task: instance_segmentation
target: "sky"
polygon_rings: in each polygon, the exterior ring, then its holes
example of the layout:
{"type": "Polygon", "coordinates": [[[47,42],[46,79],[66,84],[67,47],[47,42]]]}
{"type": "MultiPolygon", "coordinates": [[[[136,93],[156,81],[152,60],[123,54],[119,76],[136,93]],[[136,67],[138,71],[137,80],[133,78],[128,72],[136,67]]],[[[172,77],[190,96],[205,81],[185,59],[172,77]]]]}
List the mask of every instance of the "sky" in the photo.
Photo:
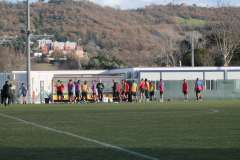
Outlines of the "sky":
{"type": "MultiPolygon", "coordinates": [[[[184,3],[190,5],[195,4],[199,6],[206,6],[210,7],[213,6],[217,6],[217,2],[222,1],[224,1],[225,4],[233,6],[240,6],[240,0],[88,0],[98,4],[99,4],[103,6],[107,6],[116,7],[123,9],[131,9],[142,8],[147,5],[156,4],[167,4],[171,2],[175,4],[179,4],[184,3]]],[[[19,1],[23,1],[21,0],[10,0],[8,1],[14,2],[19,1]]],[[[30,0],[33,1],[37,1],[35,0],[30,0]]],[[[77,0],[75,1],[79,1],[81,0],[77,0]]]]}
{"type": "MultiPolygon", "coordinates": [[[[171,3],[178,4],[184,3],[189,5],[196,4],[199,6],[217,6],[217,2],[219,2],[219,0],[90,0],[96,3],[108,6],[118,6],[123,9],[141,8],[147,5],[156,4],[167,4],[171,2],[171,3]]],[[[240,0],[220,0],[223,1],[229,5],[236,6],[240,6],[240,0]]]]}

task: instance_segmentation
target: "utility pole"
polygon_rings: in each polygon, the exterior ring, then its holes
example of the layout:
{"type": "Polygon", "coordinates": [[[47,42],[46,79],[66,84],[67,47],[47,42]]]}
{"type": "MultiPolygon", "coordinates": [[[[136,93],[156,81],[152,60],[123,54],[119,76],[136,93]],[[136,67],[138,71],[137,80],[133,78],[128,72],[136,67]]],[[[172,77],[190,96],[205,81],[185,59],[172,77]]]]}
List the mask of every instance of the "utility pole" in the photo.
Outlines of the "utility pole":
{"type": "Polygon", "coordinates": [[[191,38],[191,49],[192,57],[191,55],[192,60],[191,65],[192,63],[192,67],[195,67],[195,63],[194,58],[195,57],[194,52],[194,33],[192,33],[191,38]]]}
{"type": "Polygon", "coordinates": [[[194,60],[195,56],[195,44],[198,40],[199,36],[197,32],[196,31],[192,31],[189,36],[190,36],[189,39],[190,37],[191,47],[191,54],[192,62],[191,60],[192,67],[195,67],[195,58],[194,60]]]}
{"type": "Polygon", "coordinates": [[[30,4],[29,0],[27,0],[27,81],[28,97],[28,103],[31,103],[32,92],[31,85],[31,50],[30,46],[31,44],[30,45],[31,41],[31,30],[30,26],[31,28],[30,23],[31,23],[30,20],[30,4]]]}
{"type": "MultiPolygon", "coordinates": [[[[81,70],[82,66],[81,67],[81,62],[80,55],[77,56],[79,56],[78,59],[78,69],[81,70]]],[[[79,38],[77,43],[78,47],[80,47],[80,43],[82,40],[83,39],[79,38]]]]}
{"type": "MultiPolygon", "coordinates": [[[[30,12],[30,4],[29,0],[27,0],[27,83],[28,95],[27,99],[28,97],[28,103],[31,103],[32,97],[32,93],[31,76],[31,36],[32,38],[31,29],[30,12]]],[[[33,38],[38,37],[54,37],[51,35],[33,35],[33,38]]]]}

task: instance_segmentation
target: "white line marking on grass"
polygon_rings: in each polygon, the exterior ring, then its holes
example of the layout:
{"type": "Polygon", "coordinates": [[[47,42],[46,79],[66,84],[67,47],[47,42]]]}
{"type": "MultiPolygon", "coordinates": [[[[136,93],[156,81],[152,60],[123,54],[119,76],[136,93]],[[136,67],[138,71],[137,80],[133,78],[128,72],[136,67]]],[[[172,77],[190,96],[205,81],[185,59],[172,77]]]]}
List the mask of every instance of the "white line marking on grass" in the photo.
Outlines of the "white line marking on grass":
{"type": "Polygon", "coordinates": [[[89,142],[97,144],[103,146],[107,148],[111,148],[111,149],[124,152],[137,157],[142,158],[149,160],[158,160],[160,159],[150,156],[140,153],[130,150],[117,146],[103,142],[93,139],[81,136],[78,135],[73,133],[56,129],[52,128],[42,125],[38,124],[33,122],[27,121],[23,119],[9,115],[1,113],[0,112],[0,116],[10,119],[15,120],[19,122],[39,128],[54,132],[59,134],[66,135],[72,137],[89,142]]]}
{"type": "Polygon", "coordinates": [[[210,112],[213,113],[219,113],[221,111],[216,109],[211,109],[210,112]]]}

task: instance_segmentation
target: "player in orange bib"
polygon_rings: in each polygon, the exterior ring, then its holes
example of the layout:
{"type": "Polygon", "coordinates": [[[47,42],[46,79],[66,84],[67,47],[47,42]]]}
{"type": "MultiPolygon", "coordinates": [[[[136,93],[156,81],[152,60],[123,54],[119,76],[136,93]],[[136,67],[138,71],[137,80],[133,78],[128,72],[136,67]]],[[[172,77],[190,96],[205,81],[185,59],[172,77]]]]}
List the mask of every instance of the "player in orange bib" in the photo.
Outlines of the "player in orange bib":
{"type": "Polygon", "coordinates": [[[137,101],[137,96],[138,88],[137,84],[133,79],[131,87],[131,91],[132,101],[137,101]]]}

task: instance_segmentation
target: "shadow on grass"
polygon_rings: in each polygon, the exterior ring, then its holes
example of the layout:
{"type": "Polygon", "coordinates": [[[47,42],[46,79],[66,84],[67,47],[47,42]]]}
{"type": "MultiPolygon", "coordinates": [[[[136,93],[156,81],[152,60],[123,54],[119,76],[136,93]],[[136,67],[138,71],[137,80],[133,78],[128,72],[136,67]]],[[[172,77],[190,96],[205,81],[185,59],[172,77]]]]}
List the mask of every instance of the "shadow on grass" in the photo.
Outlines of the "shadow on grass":
{"type": "MultiPolygon", "coordinates": [[[[47,148],[6,148],[0,147],[0,159],[3,160],[144,160],[144,158],[133,156],[126,153],[106,148],[47,148]]],[[[156,149],[132,148],[132,150],[158,158],[160,160],[240,160],[240,148],[236,149],[156,149]]]]}

